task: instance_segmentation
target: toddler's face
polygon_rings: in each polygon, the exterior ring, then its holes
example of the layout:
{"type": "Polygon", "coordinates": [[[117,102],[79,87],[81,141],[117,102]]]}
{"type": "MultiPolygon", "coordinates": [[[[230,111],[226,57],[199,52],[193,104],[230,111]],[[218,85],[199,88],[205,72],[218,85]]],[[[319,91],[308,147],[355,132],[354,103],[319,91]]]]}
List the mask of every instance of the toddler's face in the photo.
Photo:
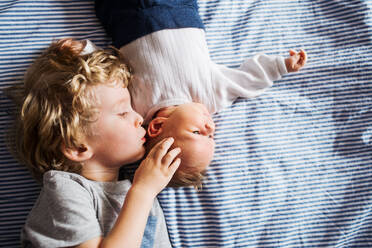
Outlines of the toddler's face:
{"type": "MultiPolygon", "coordinates": [[[[182,149],[180,157],[181,157],[181,161],[190,161],[188,163],[196,166],[196,168],[199,172],[204,171],[210,163],[213,157],[215,144],[214,137],[215,125],[208,111],[203,104],[196,103],[187,103],[176,107],[172,114],[164,124],[163,131],[167,136],[171,136],[175,138],[174,147],[178,146],[182,149]]],[[[181,163],[181,169],[182,167],[182,162],[181,163]]]]}
{"type": "Polygon", "coordinates": [[[97,117],[97,121],[92,124],[93,134],[87,138],[88,145],[92,147],[96,161],[97,162],[109,167],[115,167],[134,162],[140,159],[144,156],[145,151],[144,147],[146,130],[142,127],[143,118],[136,112],[132,109],[131,105],[130,96],[128,90],[120,85],[114,86],[99,85],[94,87],[94,92],[97,99],[97,106],[99,113],[97,117]]]}

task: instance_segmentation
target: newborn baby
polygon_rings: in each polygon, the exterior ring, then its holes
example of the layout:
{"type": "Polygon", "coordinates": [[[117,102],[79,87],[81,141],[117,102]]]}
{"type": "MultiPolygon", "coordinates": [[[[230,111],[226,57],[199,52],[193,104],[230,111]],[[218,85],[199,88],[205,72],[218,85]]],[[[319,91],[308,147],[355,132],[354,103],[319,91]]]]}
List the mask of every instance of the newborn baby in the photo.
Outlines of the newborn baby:
{"type": "Polygon", "coordinates": [[[228,106],[239,97],[252,98],[262,93],[287,72],[297,71],[306,63],[306,54],[302,49],[299,53],[291,50],[288,58],[259,54],[247,60],[237,69],[233,69],[214,63],[210,58],[204,32],[203,25],[197,10],[197,4],[195,0],[166,1],[162,0],[139,1],[106,1],[96,0],[96,13],[111,37],[114,44],[127,59],[133,70],[133,79],[128,88],[131,94],[134,109],[144,117],[145,122],[148,126],[148,149],[165,137],[174,137],[175,141],[173,145],[181,148],[181,164],[168,186],[182,186],[193,185],[199,188],[204,173],[213,158],[215,144],[213,140],[214,124],[210,115],[228,106]]]}

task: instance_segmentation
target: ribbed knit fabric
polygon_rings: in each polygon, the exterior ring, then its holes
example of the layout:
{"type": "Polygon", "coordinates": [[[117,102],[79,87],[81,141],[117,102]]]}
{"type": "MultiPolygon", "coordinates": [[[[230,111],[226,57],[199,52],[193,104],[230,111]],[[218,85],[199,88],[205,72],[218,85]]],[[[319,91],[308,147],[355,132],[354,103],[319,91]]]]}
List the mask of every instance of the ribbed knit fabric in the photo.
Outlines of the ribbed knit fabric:
{"type": "Polygon", "coordinates": [[[155,32],[140,38],[119,49],[128,60],[134,71],[134,78],[129,88],[132,98],[132,103],[135,110],[142,115],[147,123],[159,109],[172,105],[177,105],[193,101],[203,103],[212,114],[229,105],[239,97],[254,97],[260,94],[267,88],[271,86],[274,80],[280,79],[287,71],[282,57],[260,54],[246,60],[239,69],[231,69],[224,66],[215,64],[210,58],[203,29],[193,28],[184,28],[180,29],[168,29],[155,32]]]}
{"type": "MultiPolygon", "coordinates": [[[[236,68],[241,64],[244,57],[250,57],[257,52],[286,55],[289,48],[298,49],[302,47],[307,51],[309,58],[307,65],[300,72],[286,75],[264,94],[251,100],[239,99],[230,106],[212,116],[216,126],[215,138],[216,142],[215,157],[207,173],[202,190],[196,191],[190,187],[163,190],[158,197],[165,216],[169,235],[173,248],[235,248],[239,247],[260,248],[306,248],[311,247],[334,248],[370,248],[372,239],[372,55],[372,0],[331,1],[327,0],[271,0],[259,1],[237,0],[199,0],[199,11],[206,27],[208,46],[212,61],[236,68]]],[[[67,1],[44,0],[34,1],[2,0],[0,6],[0,59],[0,85],[2,89],[20,83],[27,67],[53,40],[68,37],[91,40],[100,47],[106,47],[112,43],[95,17],[93,2],[89,0],[67,1]]],[[[24,167],[12,158],[5,141],[8,128],[12,123],[11,111],[15,108],[1,92],[0,130],[0,247],[20,248],[19,236],[21,228],[39,193],[39,188],[24,167]]]]}
{"type": "Polygon", "coordinates": [[[140,1],[136,0],[126,1],[112,0],[107,1],[95,0],[96,14],[113,40],[114,46],[118,47],[131,64],[135,72],[135,77],[130,88],[134,109],[142,115],[147,123],[156,111],[166,106],[177,105],[193,101],[205,104],[209,111],[213,113],[220,109],[229,105],[238,97],[253,97],[259,95],[266,88],[272,86],[272,81],[280,78],[286,71],[282,58],[262,55],[245,62],[242,68],[245,73],[240,70],[233,70],[222,66],[218,66],[211,61],[206,43],[203,25],[198,12],[197,2],[193,0],[156,0],[140,1]]]}

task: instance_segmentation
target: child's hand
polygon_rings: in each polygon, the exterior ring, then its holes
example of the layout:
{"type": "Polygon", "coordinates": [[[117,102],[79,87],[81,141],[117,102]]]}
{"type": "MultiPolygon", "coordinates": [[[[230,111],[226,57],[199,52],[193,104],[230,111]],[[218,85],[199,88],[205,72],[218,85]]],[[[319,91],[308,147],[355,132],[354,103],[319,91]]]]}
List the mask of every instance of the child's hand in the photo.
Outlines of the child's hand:
{"type": "Polygon", "coordinates": [[[290,56],[287,58],[285,60],[286,67],[288,72],[294,72],[298,71],[306,64],[307,56],[306,52],[305,51],[301,49],[300,52],[295,52],[297,51],[291,50],[289,52],[290,56]]]}
{"type": "Polygon", "coordinates": [[[142,190],[146,193],[150,193],[150,196],[155,197],[169,182],[179,166],[181,161],[180,158],[175,159],[182,149],[178,148],[175,148],[169,151],[168,151],[175,139],[172,138],[166,138],[161,141],[153,147],[145,159],[141,163],[135,173],[133,181],[133,186],[142,190]]]}

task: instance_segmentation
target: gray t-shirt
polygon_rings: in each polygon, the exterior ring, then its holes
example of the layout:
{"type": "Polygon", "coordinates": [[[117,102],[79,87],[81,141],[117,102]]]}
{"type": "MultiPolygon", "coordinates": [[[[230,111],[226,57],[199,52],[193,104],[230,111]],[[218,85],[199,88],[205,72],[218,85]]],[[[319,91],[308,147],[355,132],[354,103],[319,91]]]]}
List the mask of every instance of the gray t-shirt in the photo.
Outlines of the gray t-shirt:
{"type": "MultiPolygon", "coordinates": [[[[36,247],[40,248],[65,247],[74,246],[99,236],[106,236],[113,226],[121,210],[126,195],[131,185],[130,181],[126,180],[115,182],[98,182],[89,180],[77,174],[53,170],[45,173],[43,180],[43,187],[37,200],[27,219],[26,223],[22,231],[22,247],[36,247]]],[[[157,200],[155,200],[148,219],[141,248],[156,247],[162,248],[171,247],[163,213],[157,200]]]]}

